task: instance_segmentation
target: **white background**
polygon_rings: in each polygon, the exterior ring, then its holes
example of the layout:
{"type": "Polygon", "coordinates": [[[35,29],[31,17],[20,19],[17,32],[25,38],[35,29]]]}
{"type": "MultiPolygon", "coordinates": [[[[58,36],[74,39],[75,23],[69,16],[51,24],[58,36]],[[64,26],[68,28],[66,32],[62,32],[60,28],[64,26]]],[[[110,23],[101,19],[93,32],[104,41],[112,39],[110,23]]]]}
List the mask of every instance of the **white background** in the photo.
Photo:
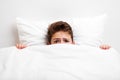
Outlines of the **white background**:
{"type": "Polygon", "coordinates": [[[0,0],[0,47],[6,47],[15,45],[16,41],[14,32],[12,30],[11,26],[13,26],[15,21],[16,16],[17,17],[30,18],[36,20],[45,20],[61,18],[70,18],[79,17],[96,16],[102,14],[107,13],[108,17],[108,19],[105,25],[104,38],[102,39],[106,42],[105,43],[109,44],[120,52],[120,35],[119,37],[120,31],[120,0],[0,0]]]}

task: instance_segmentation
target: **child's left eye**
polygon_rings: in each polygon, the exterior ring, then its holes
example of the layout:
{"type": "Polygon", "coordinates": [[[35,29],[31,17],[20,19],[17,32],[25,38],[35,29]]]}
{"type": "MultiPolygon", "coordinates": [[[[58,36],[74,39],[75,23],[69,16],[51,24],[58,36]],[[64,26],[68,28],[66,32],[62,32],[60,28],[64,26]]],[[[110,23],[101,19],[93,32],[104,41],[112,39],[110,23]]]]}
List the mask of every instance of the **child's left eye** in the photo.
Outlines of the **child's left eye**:
{"type": "Polygon", "coordinates": [[[65,42],[69,42],[69,40],[64,40],[65,42]]]}
{"type": "Polygon", "coordinates": [[[54,43],[58,43],[60,41],[57,40],[55,41],[54,42],[54,43]]]}

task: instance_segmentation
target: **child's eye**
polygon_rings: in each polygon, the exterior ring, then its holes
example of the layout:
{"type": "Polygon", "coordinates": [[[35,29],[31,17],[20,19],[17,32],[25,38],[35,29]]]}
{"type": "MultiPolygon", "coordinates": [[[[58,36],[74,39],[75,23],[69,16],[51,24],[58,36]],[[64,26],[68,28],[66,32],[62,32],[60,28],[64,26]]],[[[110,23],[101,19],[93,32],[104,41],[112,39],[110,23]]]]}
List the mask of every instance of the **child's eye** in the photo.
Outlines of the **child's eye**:
{"type": "Polygon", "coordinates": [[[59,43],[60,41],[59,40],[55,40],[54,43],[59,43]]]}
{"type": "Polygon", "coordinates": [[[66,43],[70,41],[66,39],[63,41],[66,42],[66,43]]]}

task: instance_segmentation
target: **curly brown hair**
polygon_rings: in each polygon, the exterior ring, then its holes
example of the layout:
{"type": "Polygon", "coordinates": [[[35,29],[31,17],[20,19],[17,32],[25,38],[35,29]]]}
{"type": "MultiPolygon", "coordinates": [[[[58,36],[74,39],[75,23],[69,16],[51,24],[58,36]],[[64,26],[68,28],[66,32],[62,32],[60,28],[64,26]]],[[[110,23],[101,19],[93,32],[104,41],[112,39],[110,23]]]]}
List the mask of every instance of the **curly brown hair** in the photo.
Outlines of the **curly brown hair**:
{"type": "Polygon", "coordinates": [[[69,32],[67,33],[71,35],[72,42],[73,40],[73,32],[71,27],[67,22],[59,21],[58,21],[53,23],[48,27],[48,33],[47,31],[46,39],[47,41],[46,42],[47,44],[51,44],[51,39],[53,35],[57,32],[61,31],[65,32],[69,32]]]}

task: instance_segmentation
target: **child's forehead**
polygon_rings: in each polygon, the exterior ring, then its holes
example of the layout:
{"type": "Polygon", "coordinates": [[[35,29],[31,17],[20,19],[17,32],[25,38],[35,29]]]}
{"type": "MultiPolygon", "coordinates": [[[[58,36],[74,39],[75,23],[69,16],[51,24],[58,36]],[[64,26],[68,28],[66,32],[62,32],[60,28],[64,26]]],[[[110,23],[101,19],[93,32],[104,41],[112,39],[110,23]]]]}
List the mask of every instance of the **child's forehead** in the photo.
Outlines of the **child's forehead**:
{"type": "Polygon", "coordinates": [[[62,35],[60,36],[64,35],[68,35],[66,36],[70,35],[68,32],[60,31],[57,32],[53,34],[53,36],[56,35],[62,35]]]}
{"type": "Polygon", "coordinates": [[[66,39],[64,38],[68,39],[71,39],[71,35],[67,33],[57,33],[53,35],[52,38],[53,39],[66,39]]]}

